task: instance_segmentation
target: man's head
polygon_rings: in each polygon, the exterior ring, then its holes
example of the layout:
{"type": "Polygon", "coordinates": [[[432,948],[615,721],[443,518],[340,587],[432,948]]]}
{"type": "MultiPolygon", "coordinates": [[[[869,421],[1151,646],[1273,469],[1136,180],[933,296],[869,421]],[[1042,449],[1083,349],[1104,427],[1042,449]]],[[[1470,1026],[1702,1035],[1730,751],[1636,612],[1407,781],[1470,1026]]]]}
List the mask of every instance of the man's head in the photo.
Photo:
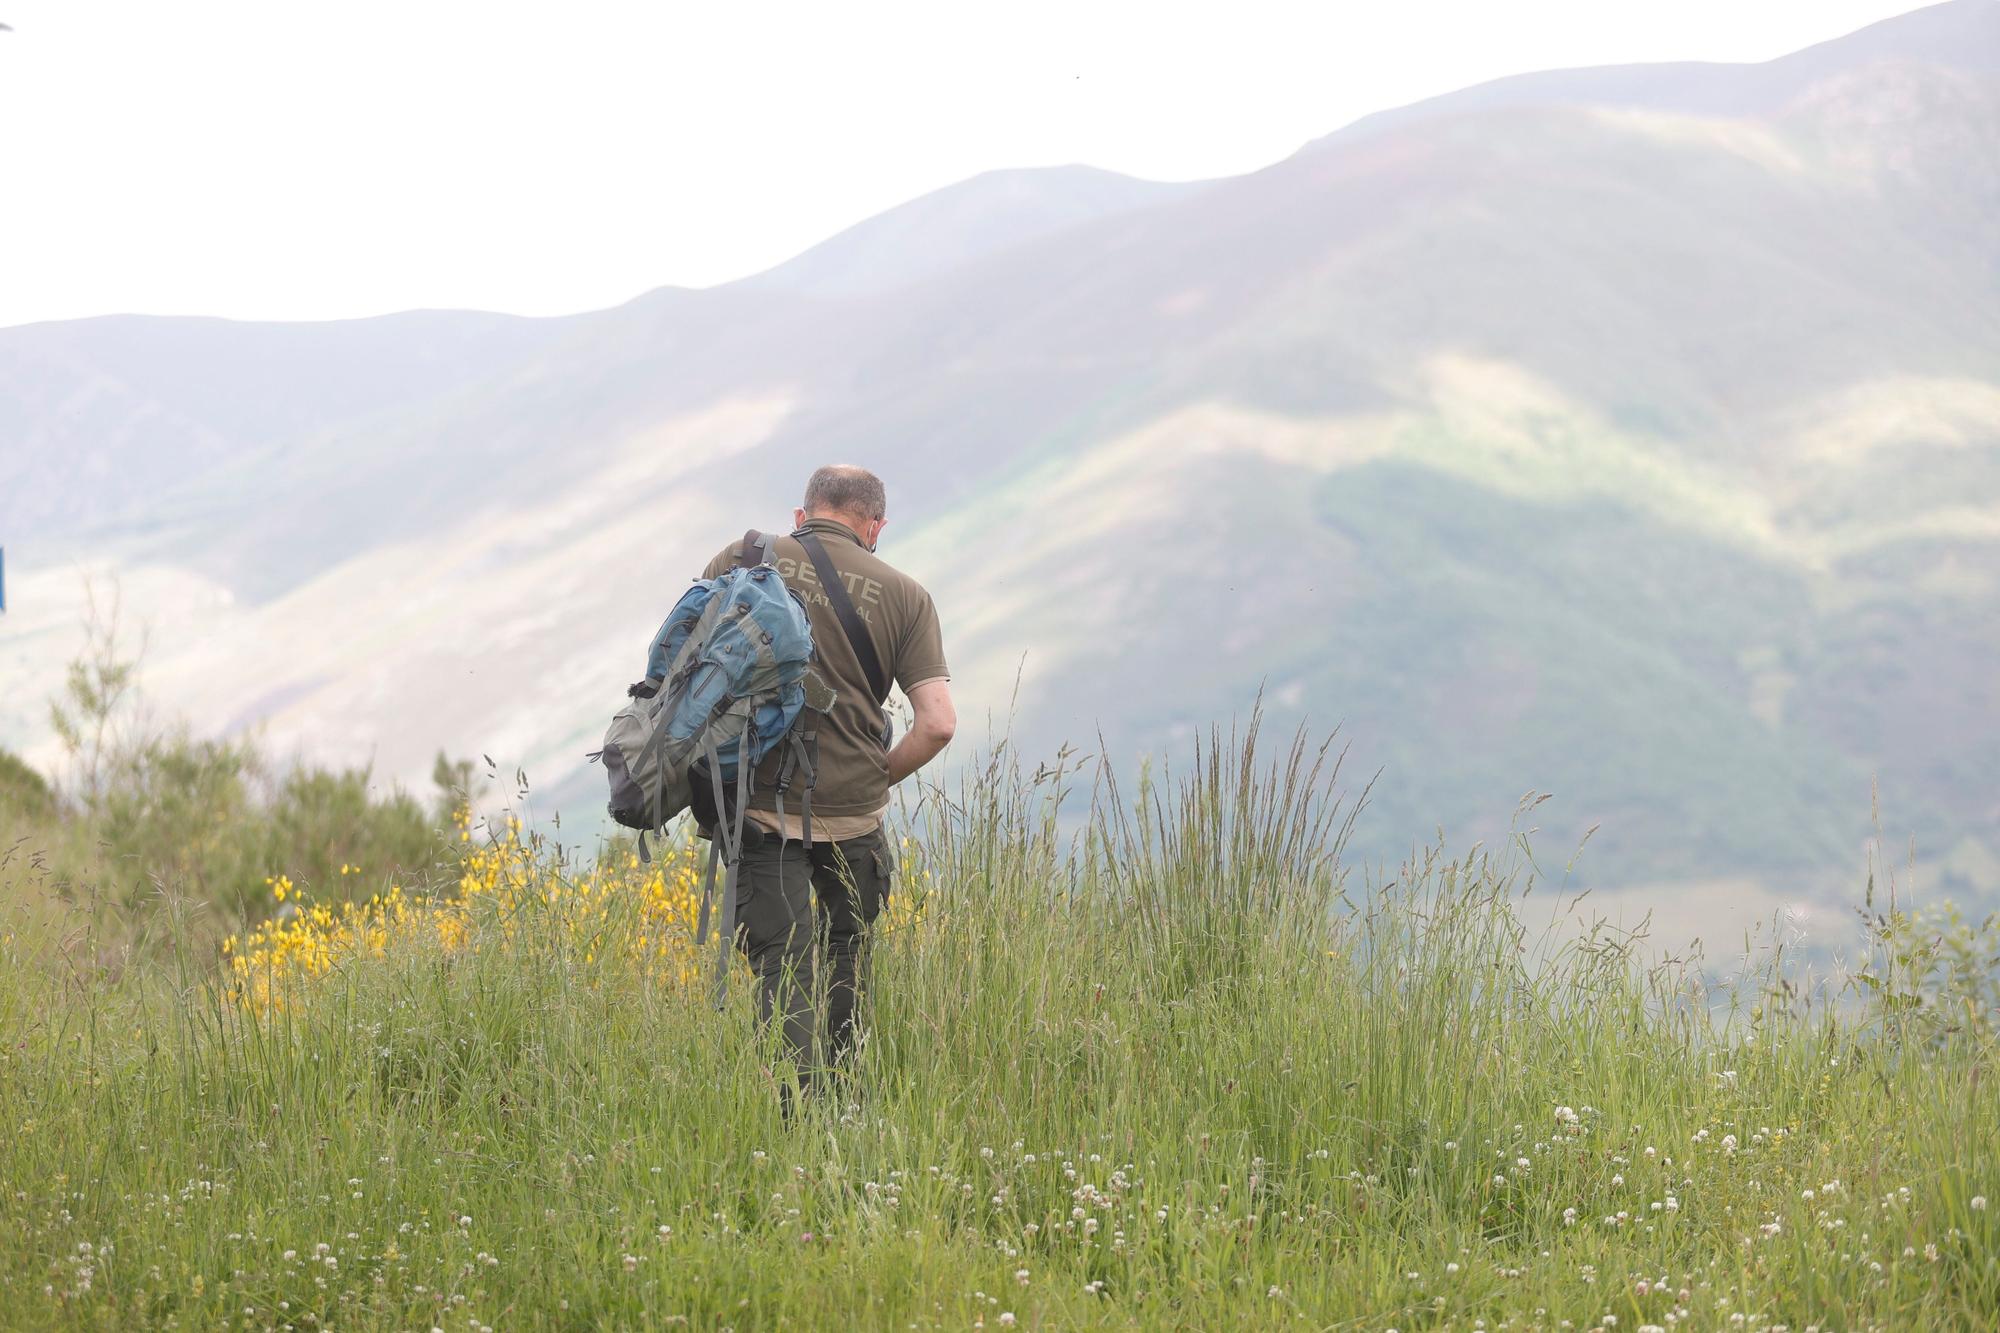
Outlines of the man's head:
{"type": "Polygon", "coordinates": [[[874,550],[886,521],[886,499],[883,484],[873,473],[854,465],[829,465],[817,469],[809,479],[802,507],[795,511],[795,524],[802,527],[808,519],[827,519],[839,522],[854,532],[869,550],[874,550]]]}

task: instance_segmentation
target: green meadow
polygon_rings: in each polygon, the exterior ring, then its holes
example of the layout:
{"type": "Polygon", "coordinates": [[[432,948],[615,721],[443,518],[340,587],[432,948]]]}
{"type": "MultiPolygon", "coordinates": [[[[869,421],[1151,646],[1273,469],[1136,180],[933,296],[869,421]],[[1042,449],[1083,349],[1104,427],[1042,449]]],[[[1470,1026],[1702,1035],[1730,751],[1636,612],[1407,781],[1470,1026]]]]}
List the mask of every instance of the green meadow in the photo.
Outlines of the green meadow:
{"type": "MultiPolygon", "coordinates": [[[[392,831],[278,904],[271,890],[191,892],[184,846],[109,853],[88,801],[15,798],[0,867],[8,918],[0,968],[0,1322],[23,1328],[1620,1329],[1991,1328],[2000,1312],[2000,1133],[1991,930],[1873,907],[1865,954],[1838,985],[1773,950],[1720,961],[1586,924],[1524,826],[1506,846],[1459,855],[1435,848],[1369,883],[1338,855],[1361,807],[1329,749],[1212,735],[1193,765],[1126,781],[1077,756],[1018,763],[1004,746],[911,802],[895,896],[877,934],[869,1034],[843,1082],[787,1121],[740,970],[718,1012],[684,912],[694,845],[642,869],[621,843],[582,856],[510,821],[444,823],[425,866],[389,875],[353,861],[392,854],[408,813],[356,812],[392,831]]],[[[268,839],[269,801],[203,837],[268,839]]]]}

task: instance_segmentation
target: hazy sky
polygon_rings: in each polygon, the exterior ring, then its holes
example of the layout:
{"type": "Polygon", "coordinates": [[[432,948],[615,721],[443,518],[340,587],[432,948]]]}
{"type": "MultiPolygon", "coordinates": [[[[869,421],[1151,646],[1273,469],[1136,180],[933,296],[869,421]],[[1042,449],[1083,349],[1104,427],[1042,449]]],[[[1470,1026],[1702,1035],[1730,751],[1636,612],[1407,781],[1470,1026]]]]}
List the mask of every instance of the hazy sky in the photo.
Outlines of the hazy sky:
{"type": "Polygon", "coordinates": [[[1367,112],[1509,73],[1571,65],[1670,59],[1763,60],[1918,6],[1907,0],[1378,0],[1366,4],[1051,0],[682,4],[476,0],[0,0],[0,161],[0,324],[121,311],[318,319],[435,305],[553,314],[615,303],[659,284],[706,285],[755,272],[881,209],[986,169],[1082,162],[1160,180],[1251,171],[1367,112]]]}

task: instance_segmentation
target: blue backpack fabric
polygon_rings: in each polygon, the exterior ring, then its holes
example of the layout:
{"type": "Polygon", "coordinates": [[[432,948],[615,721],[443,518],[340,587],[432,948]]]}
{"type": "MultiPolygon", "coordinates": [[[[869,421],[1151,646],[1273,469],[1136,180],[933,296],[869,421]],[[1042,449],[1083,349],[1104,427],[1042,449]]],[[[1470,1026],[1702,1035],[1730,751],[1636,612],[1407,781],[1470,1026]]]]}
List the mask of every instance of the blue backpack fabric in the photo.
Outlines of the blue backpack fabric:
{"type": "MultiPolygon", "coordinates": [[[[813,655],[811,627],[803,604],[772,567],[766,565],[751,569],[737,567],[712,580],[698,581],[677,603],[655,637],[647,657],[646,682],[665,682],[675,675],[675,660],[682,659],[687,688],[674,695],[666,725],[667,744],[699,736],[723,710],[739,699],[754,702],[744,731],[716,739],[720,776],[725,782],[736,779],[740,755],[748,748],[751,766],[760,763],[789,733],[805,704],[803,677],[813,655]],[[734,612],[714,617],[703,619],[712,603],[734,612]],[[694,654],[687,653],[690,639],[698,640],[694,654]],[[776,690],[769,689],[771,673],[776,672],[776,690]]],[[[664,819],[653,819],[644,827],[658,827],[664,819]]]]}
{"type": "Polygon", "coordinates": [[[812,626],[804,603],[769,561],[770,539],[753,532],[746,535],[741,564],[712,579],[699,581],[679,599],[649,646],[645,679],[627,688],[628,702],[614,714],[602,749],[589,756],[604,763],[610,790],[609,813],[617,823],[639,831],[640,856],[649,859],[644,836],[689,809],[712,841],[696,941],[706,939],[718,857],[727,859],[715,985],[719,1005],[735,930],[736,886],[747,803],[758,764],[781,746],[787,750],[776,777],[777,809],[782,818],[787,794],[797,782],[808,845],[815,760],[810,715],[830,707],[830,697],[808,707],[806,682],[813,656],[812,626]]]}

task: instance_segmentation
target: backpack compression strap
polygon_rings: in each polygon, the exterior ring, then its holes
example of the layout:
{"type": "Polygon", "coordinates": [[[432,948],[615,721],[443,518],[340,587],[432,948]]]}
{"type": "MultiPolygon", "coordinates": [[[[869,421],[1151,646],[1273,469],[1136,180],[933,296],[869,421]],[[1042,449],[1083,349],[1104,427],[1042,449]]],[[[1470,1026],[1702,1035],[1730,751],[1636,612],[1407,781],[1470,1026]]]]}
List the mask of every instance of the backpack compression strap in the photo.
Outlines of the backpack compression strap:
{"type": "MultiPolygon", "coordinates": [[[[706,761],[717,809],[717,824],[711,834],[711,848],[696,934],[697,949],[705,941],[715,883],[718,848],[726,865],[719,907],[720,922],[718,948],[713,977],[713,1004],[718,1011],[723,1008],[726,997],[729,956],[735,942],[739,903],[739,877],[752,766],[739,757],[733,819],[725,802],[720,755],[711,738],[706,748],[706,761]]],[[[753,748],[756,734],[753,721],[738,740],[740,756],[753,748]]]]}
{"type": "Polygon", "coordinates": [[[878,707],[886,701],[889,693],[889,682],[866,626],[859,616],[845,584],[816,534],[806,529],[793,534],[810,557],[828,601],[844,631],[868,681],[878,707]]]}
{"type": "Polygon", "coordinates": [[[795,726],[788,734],[784,742],[785,750],[775,782],[774,793],[777,818],[781,829],[785,826],[785,796],[800,768],[804,770],[805,780],[801,792],[802,807],[801,824],[803,846],[810,851],[813,845],[811,804],[816,778],[816,731],[795,726]]]}

